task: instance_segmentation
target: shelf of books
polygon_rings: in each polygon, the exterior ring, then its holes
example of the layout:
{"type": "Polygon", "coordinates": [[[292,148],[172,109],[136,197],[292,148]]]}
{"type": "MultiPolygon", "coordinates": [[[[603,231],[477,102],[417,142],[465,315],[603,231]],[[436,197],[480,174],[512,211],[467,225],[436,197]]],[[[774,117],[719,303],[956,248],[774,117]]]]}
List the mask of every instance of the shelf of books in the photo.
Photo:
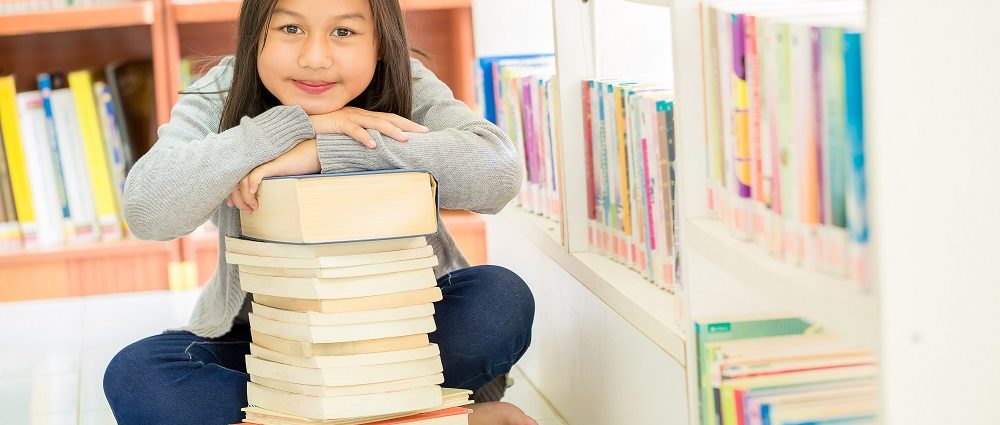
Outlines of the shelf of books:
{"type": "Polygon", "coordinates": [[[37,2],[6,2],[0,5],[0,36],[34,34],[111,28],[148,25],[153,24],[155,3],[151,0],[139,0],[130,2],[116,2],[89,6],[63,7],[48,9],[41,8],[48,5],[37,2]]]}
{"type": "MultiPolygon", "coordinates": [[[[974,47],[956,31],[929,45],[947,51],[948,62],[903,47],[924,27],[971,25],[981,31],[996,31],[983,16],[998,7],[983,1],[972,8],[944,11],[932,2],[878,2],[878,10],[861,0],[802,2],[782,0],[676,0],[668,2],[555,0],[551,35],[503,21],[502,12],[481,1],[472,12],[540,40],[553,39],[553,50],[500,36],[510,34],[476,21],[481,110],[509,133],[525,163],[523,190],[516,203],[498,217],[497,237],[506,242],[524,241],[539,250],[508,251],[496,260],[540,280],[533,289],[551,299],[555,287],[566,292],[565,307],[538,300],[540,316],[557,322],[536,326],[569,347],[587,347],[586,338],[577,338],[575,322],[594,323],[601,307],[574,291],[580,285],[666,353],[672,350],[649,329],[672,329],[685,354],[669,359],[686,367],[687,411],[641,418],[645,424],[682,420],[693,424],[780,423],[918,423],[920,416],[905,408],[907,399],[935,405],[901,364],[919,368],[905,353],[912,349],[927,362],[947,358],[949,328],[974,340],[968,319],[990,320],[988,304],[975,293],[998,293],[986,253],[993,252],[980,228],[997,234],[997,222],[979,214],[997,203],[980,197],[996,180],[982,159],[995,155],[995,143],[965,143],[937,151],[932,140],[981,139],[997,132],[993,120],[976,121],[968,112],[988,109],[990,96],[973,87],[996,87],[984,74],[945,66],[950,62],[978,70],[974,47]],[[946,113],[957,127],[936,119],[915,126],[922,94],[955,106],[946,113]],[[920,64],[918,74],[933,82],[945,75],[963,75],[962,89],[912,90],[911,64],[920,64]],[[892,14],[913,14],[902,35],[895,33],[892,14]],[[937,165],[947,169],[929,181],[911,179],[937,165]],[[508,48],[480,49],[492,36],[508,48]],[[634,318],[642,314],[660,321],[652,326],[634,318]],[[927,193],[941,193],[941,202],[926,200],[927,193]],[[935,17],[939,11],[949,18],[947,26],[935,17]],[[641,285],[649,291],[630,293],[628,288],[641,285]],[[571,313],[568,323],[552,312],[571,313]],[[666,33],[636,33],[661,27],[666,33]],[[907,144],[920,139],[919,153],[907,144]]],[[[602,408],[594,407],[556,382],[577,379],[564,371],[543,368],[544,360],[529,360],[524,367],[563,416],[581,423],[599,423],[604,409],[614,410],[620,400],[610,396],[602,408]]],[[[971,365],[951,374],[919,373],[922,379],[957,389],[959,376],[972,377],[971,365]]],[[[603,357],[580,350],[567,364],[593,364],[603,357]]],[[[639,344],[614,352],[623,363],[644,349],[639,344]]],[[[955,413],[973,421],[986,419],[986,411],[955,413]]],[[[941,391],[934,394],[961,404],[960,396],[941,391]]],[[[664,397],[685,397],[683,390],[661,392],[664,397]]],[[[938,409],[933,416],[945,422],[949,409],[938,409]]],[[[1000,69],[992,58],[983,66],[1000,69]]]]}
{"type": "Polygon", "coordinates": [[[157,1],[101,1],[72,6],[38,2],[7,2],[0,7],[0,54],[11,60],[0,66],[0,180],[0,257],[3,279],[0,301],[167,288],[172,269],[181,259],[175,242],[148,242],[131,239],[122,219],[120,201],[126,170],[153,144],[158,112],[165,108],[165,86],[161,86],[162,40],[161,2],[157,1]]]}

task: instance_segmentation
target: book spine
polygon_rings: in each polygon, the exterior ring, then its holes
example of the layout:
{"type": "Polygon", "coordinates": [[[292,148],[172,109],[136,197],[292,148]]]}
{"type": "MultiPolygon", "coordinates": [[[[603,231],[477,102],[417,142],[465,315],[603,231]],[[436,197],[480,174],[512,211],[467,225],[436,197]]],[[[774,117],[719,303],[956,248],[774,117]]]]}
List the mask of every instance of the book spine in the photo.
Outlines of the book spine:
{"type": "Polygon", "coordinates": [[[595,233],[595,221],[596,217],[595,202],[595,192],[594,171],[593,162],[594,158],[593,149],[593,134],[591,122],[593,118],[590,98],[593,81],[589,80],[583,80],[581,86],[583,121],[584,144],[585,162],[584,162],[586,185],[588,228],[588,245],[593,247],[596,242],[595,233]]]}
{"type": "Polygon", "coordinates": [[[51,98],[52,94],[52,86],[51,75],[42,73],[37,76],[38,87],[41,95],[45,114],[47,141],[51,154],[53,165],[56,191],[63,219],[63,231],[67,240],[71,240],[75,236],[75,232],[65,182],[66,178],[61,165],[63,163],[62,154],[59,147],[59,143],[53,111],[51,98]]]}
{"type": "Polygon", "coordinates": [[[866,271],[864,250],[868,241],[868,227],[864,145],[862,57],[862,34],[857,32],[845,32],[843,36],[843,52],[845,68],[845,107],[849,166],[847,175],[846,202],[847,223],[850,240],[849,276],[853,281],[864,284],[866,277],[866,271]]]}
{"type": "Polygon", "coordinates": [[[75,71],[68,75],[69,86],[73,94],[79,118],[80,131],[83,139],[88,171],[98,219],[101,231],[102,239],[109,240],[121,238],[121,231],[110,178],[108,168],[103,139],[100,132],[91,76],[89,71],[75,71]]]}
{"type": "Polygon", "coordinates": [[[3,135],[4,147],[8,168],[16,214],[25,247],[34,247],[37,243],[37,223],[32,198],[32,188],[28,178],[28,172],[20,132],[19,118],[17,113],[15,80],[13,76],[0,77],[0,129],[3,135]]]}

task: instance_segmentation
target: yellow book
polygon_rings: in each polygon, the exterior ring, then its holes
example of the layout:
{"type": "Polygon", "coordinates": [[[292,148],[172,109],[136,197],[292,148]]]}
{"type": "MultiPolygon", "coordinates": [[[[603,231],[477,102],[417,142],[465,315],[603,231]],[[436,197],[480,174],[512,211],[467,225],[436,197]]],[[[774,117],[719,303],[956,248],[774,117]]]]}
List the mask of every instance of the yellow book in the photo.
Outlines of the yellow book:
{"type": "Polygon", "coordinates": [[[110,176],[103,137],[101,133],[100,124],[96,108],[92,79],[89,71],[83,70],[72,72],[68,76],[68,81],[75,102],[91,186],[102,239],[108,240],[121,238],[122,232],[119,222],[116,201],[110,176]]]}
{"type": "Polygon", "coordinates": [[[20,133],[16,102],[16,91],[15,80],[13,76],[0,77],[0,129],[2,136],[17,217],[21,228],[21,232],[26,248],[34,245],[37,241],[37,224],[31,194],[32,189],[29,181],[20,133]]]}
{"type": "Polygon", "coordinates": [[[617,158],[618,162],[619,181],[621,193],[621,216],[622,220],[621,225],[624,236],[624,250],[620,253],[622,262],[629,263],[630,259],[629,255],[632,235],[631,212],[631,206],[628,179],[628,168],[626,146],[625,106],[624,101],[624,86],[619,85],[614,88],[615,113],[618,150],[617,158]]]}

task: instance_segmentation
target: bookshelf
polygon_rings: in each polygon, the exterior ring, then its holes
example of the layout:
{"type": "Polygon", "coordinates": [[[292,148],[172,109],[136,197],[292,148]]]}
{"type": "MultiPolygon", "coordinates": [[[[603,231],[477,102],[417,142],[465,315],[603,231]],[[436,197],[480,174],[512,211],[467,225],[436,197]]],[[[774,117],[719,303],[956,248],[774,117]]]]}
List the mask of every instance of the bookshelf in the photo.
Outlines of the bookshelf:
{"type": "MultiPolygon", "coordinates": [[[[138,0],[121,4],[80,7],[28,13],[0,14],[0,74],[15,74],[18,92],[33,90],[35,77],[38,73],[101,67],[110,62],[138,59],[152,59],[157,124],[165,123],[181,89],[179,75],[180,59],[186,57],[207,58],[205,66],[215,65],[211,58],[231,54],[235,46],[235,25],[241,2],[234,0],[196,2],[163,0],[138,0]],[[58,52],[43,55],[37,52],[58,52]]],[[[152,242],[129,240],[26,251],[0,253],[0,301],[175,287],[192,287],[207,280],[215,268],[216,233],[207,232],[169,242],[152,242]],[[100,270],[106,273],[104,280],[85,270],[100,270]]],[[[412,44],[428,53],[430,60],[426,62],[461,100],[474,105],[470,0],[403,0],[402,4],[412,44]]],[[[482,233],[482,220],[456,213],[448,221],[459,233],[472,235],[459,242],[472,259],[485,258],[485,246],[477,232],[482,233]]]]}
{"type": "Polygon", "coordinates": [[[153,23],[155,2],[151,0],[145,0],[132,3],[81,8],[74,8],[44,12],[37,12],[0,15],[0,36],[4,36],[62,32],[84,30],[92,30],[134,26],[148,26],[153,23]]]}
{"type": "Polygon", "coordinates": [[[567,421],[574,424],[634,423],[701,424],[693,321],[705,317],[783,313],[799,316],[851,342],[872,350],[879,356],[878,424],[986,423],[994,419],[985,394],[998,373],[987,363],[1000,352],[1000,345],[979,326],[994,323],[1000,284],[993,265],[1000,228],[1000,198],[991,195],[1000,175],[987,164],[1000,147],[986,140],[1000,130],[999,123],[982,115],[995,102],[1000,59],[983,53],[979,40],[996,38],[1000,32],[988,17],[1000,11],[996,2],[976,1],[956,9],[931,1],[869,1],[863,54],[866,168],[870,238],[868,247],[869,277],[864,288],[845,277],[805,269],[733,236],[707,209],[706,126],[699,0],[552,0],[550,10],[539,12],[520,5],[506,16],[496,16],[493,2],[482,0],[475,3],[473,15],[489,16],[496,22],[476,23],[477,56],[535,52],[536,44],[504,39],[505,33],[489,26],[516,25],[518,15],[551,13],[553,26],[518,36],[552,40],[557,61],[560,180],[563,216],[549,221],[512,205],[490,221],[490,261],[520,272],[536,294],[535,343],[518,366],[567,421]],[[673,60],[662,75],[669,75],[675,89],[678,199],[683,288],[677,294],[657,293],[636,273],[588,249],[580,80],[651,73],[651,55],[666,55],[673,60]],[[649,45],[637,36],[611,42],[636,27],[639,16],[656,13],[665,9],[668,35],[649,45]],[[500,40],[509,41],[508,52],[479,51],[479,46],[500,40]],[[656,397],[617,394],[630,388],[656,388],[656,397]],[[612,8],[627,17],[616,23],[600,18],[612,8]],[[662,410],[655,407],[680,400],[684,405],[662,410]],[[630,44],[645,44],[646,51],[635,52],[630,44]],[[645,361],[643,373],[635,370],[638,361],[645,361]],[[617,43],[622,51],[610,51],[605,47],[617,43]],[[598,347],[595,338],[615,347],[598,347]],[[933,111],[934,120],[919,119],[933,111]]]}

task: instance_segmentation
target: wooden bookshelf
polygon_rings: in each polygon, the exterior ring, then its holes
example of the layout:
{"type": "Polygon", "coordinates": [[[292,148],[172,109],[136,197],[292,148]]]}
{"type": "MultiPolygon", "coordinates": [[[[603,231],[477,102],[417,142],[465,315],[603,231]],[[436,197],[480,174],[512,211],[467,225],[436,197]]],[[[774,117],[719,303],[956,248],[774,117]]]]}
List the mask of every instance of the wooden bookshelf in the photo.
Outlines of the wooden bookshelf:
{"type": "Polygon", "coordinates": [[[88,295],[146,290],[160,290],[169,288],[167,269],[170,263],[179,260],[175,242],[155,242],[126,239],[119,241],[63,246],[41,249],[0,253],[0,301],[7,301],[88,295]]]}
{"type": "Polygon", "coordinates": [[[77,7],[46,11],[0,15],[0,36],[22,35],[33,34],[116,28],[122,27],[152,25],[154,18],[156,3],[151,0],[143,0],[132,3],[105,6],[77,7]]]}

